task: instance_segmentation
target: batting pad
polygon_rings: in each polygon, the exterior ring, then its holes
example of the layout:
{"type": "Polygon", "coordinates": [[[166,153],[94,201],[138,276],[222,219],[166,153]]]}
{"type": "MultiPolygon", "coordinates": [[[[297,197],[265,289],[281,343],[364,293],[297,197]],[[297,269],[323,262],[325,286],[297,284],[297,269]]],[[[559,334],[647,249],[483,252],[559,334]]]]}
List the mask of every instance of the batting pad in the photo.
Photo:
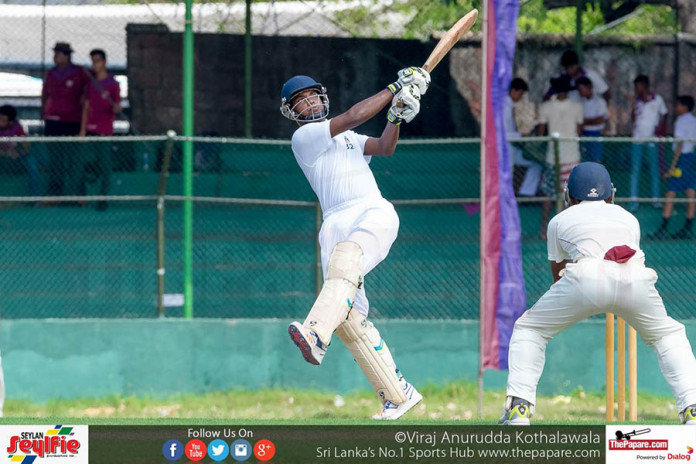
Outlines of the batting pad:
{"type": "Polygon", "coordinates": [[[360,245],[354,242],[345,241],[337,243],[332,252],[327,267],[327,275],[321,291],[303,324],[315,332],[327,347],[330,342],[331,336],[338,326],[347,319],[349,312],[353,305],[356,293],[362,282],[363,254],[360,245]]]}
{"type": "Polygon", "coordinates": [[[396,367],[388,347],[373,324],[356,311],[350,311],[347,320],[336,329],[336,333],[348,348],[357,363],[367,378],[382,402],[390,401],[396,404],[401,404],[407,401],[396,373],[396,367]]]}

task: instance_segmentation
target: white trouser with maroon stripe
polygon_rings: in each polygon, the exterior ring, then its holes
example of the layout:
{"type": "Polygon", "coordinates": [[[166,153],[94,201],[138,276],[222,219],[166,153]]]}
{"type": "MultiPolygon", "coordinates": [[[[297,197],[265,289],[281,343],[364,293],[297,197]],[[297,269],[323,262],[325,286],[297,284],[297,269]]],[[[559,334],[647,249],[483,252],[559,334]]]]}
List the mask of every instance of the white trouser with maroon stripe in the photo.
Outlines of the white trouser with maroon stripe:
{"type": "Polygon", "coordinates": [[[660,369],[672,391],[679,412],[696,402],[696,362],[683,325],[667,315],[663,302],[654,285],[657,280],[656,272],[639,262],[622,264],[594,258],[585,258],[567,265],[565,275],[544,294],[533,307],[524,313],[516,322],[509,346],[509,372],[507,388],[507,395],[521,398],[536,404],[536,390],[545,362],[545,351],[548,341],[575,322],[600,313],[614,313],[636,329],[644,342],[656,352],[660,369]]]}
{"type": "MultiPolygon", "coordinates": [[[[323,272],[325,277],[330,254],[338,242],[351,241],[359,244],[363,253],[363,282],[368,273],[384,260],[396,238],[399,226],[399,219],[391,203],[380,197],[359,199],[342,205],[324,213],[324,219],[319,235],[323,272]]],[[[353,308],[358,310],[363,316],[368,317],[369,305],[365,292],[365,283],[357,292],[353,308]]]]}

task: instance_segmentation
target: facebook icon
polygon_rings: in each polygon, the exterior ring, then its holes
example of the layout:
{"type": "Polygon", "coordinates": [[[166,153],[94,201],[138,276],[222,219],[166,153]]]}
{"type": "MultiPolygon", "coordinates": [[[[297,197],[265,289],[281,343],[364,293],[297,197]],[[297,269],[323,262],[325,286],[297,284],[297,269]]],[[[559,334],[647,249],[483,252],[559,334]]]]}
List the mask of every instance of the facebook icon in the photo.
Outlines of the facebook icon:
{"type": "Polygon", "coordinates": [[[163,455],[166,459],[170,461],[174,461],[178,460],[183,456],[184,452],[184,448],[181,442],[172,439],[168,441],[163,445],[162,449],[163,455]]]}

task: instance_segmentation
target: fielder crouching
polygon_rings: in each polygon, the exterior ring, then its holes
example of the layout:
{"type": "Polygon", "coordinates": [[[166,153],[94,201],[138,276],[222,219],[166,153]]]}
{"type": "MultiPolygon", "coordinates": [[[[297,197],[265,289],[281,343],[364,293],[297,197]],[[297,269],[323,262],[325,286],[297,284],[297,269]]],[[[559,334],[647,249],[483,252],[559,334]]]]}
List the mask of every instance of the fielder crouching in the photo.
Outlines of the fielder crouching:
{"type": "Polygon", "coordinates": [[[586,162],[576,166],[570,174],[566,190],[566,203],[571,206],[554,217],[548,225],[547,246],[554,284],[537,302],[516,321],[509,347],[509,371],[505,411],[499,423],[506,425],[529,425],[536,401],[536,390],[545,362],[545,351],[548,341],[575,322],[600,313],[614,313],[635,328],[644,342],[656,352],[660,369],[675,398],[681,422],[696,426],[696,362],[683,325],[667,315],[663,302],[655,287],[657,273],[644,265],[645,256],[640,247],[640,228],[637,219],[622,207],[613,204],[614,190],[609,174],[602,164],[586,162]]]}
{"type": "Polygon", "coordinates": [[[425,93],[430,82],[430,76],[424,69],[411,67],[399,71],[397,81],[378,93],[356,104],[346,112],[328,120],[329,100],[324,87],[309,76],[296,75],[285,83],[281,92],[281,114],[299,125],[292,138],[292,150],[298,163],[318,198],[323,212],[323,222],[319,236],[324,279],[323,287],[303,324],[293,321],[288,330],[291,338],[301,351],[305,360],[314,365],[321,364],[334,332],[346,345],[382,402],[382,409],[373,419],[396,420],[421,401],[422,397],[397,369],[388,347],[373,324],[367,320],[369,306],[362,278],[386,258],[397,235],[399,219],[391,203],[383,198],[369,166],[372,156],[392,156],[396,145],[402,121],[410,122],[419,112],[421,95],[425,93]],[[375,116],[389,104],[387,123],[380,138],[366,137],[351,130],[375,116]]]}

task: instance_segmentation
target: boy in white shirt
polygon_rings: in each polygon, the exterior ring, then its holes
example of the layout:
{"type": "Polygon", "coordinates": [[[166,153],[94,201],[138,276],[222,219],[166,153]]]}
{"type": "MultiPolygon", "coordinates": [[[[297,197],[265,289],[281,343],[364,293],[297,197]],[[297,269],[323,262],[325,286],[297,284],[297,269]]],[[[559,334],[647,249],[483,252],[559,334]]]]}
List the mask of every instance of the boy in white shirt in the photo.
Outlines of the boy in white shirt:
{"type": "MultiPolygon", "coordinates": [[[[576,82],[577,89],[582,99],[583,111],[583,129],[582,136],[587,137],[600,137],[608,119],[608,112],[606,100],[595,95],[593,91],[593,85],[591,80],[586,77],[581,77],[576,82]]],[[[602,142],[596,141],[590,142],[583,142],[582,147],[586,161],[603,162],[603,147],[602,142]]]]}
{"type": "MultiPolygon", "coordinates": [[[[577,137],[581,135],[583,124],[583,112],[582,105],[578,102],[572,100],[567,96],[571,89],[569,76],[563,76],[551,79],[555,97],[541,105],[539,123],[539,136],[558,134],[562,138],[577,137]]],[[[567,141],[559,141],[560,185],[565,185],[574,166],[580,162],[580,153],[577,141],[567,141]]],[[[555,161],[555,155],[554,142],[549,141],[547,150],[546,160],[547,166],[541,188],[543,193],[548,196],[556,196],[555,161]]],[[[542,239],[546,238],[547,224],[552,205],[551,201],[547,201],[542,204],[542,213],[540,235],[542,239]]]]}
{"type": "Polygon", "coordinates": [[[651,179],[651,188],[653,207],[658,208],[662,206],[659,202],[660,178],[658,163],[658,148],[655,142],[646,142],[640,143],[638,139],[655,137],[657,133],[664,133],[668,111],[662,97],[650,91],[650,82],[648,77],[644,75],[639,75],[634,80],[635,99],[632,112],[633,122],[633,138],[638,140],[632,144],[630,180],[629,185],[629,194],[632,200],[627,207],[628,211],[635,212],[639,206],[636,201],[638,196],[638,186],[640,178],[642,160],[644,153],[648,161],[651,179]]]}
{"type": "Polygon", "coordinates": [[[520,196],[532,197],[536,195],[540,183],[542,167],[539,164],[525,158],[521,149],[510,143],[509,139],[514,138],[520,138],[521,135],[517,128],[514,116],[514,104],[520,101],[524,95],[528,90],[528,84],[522,78],[514,78],[511,82],[509,92],[504,101],[504,125],[507,138],[510,160],[513,165],[513,173],[514,171],[514,166],[520,166],[526,168],[523,179],[519,187],[517,194],[520,196]]]}
{"type": "MultiPolygon", "coordinates": [[[[664,177],[668,179],[666,196],[668,200],[664,203],[662,218],[662,224],[656,232],[648,236],[649,239],[660,239],[669,238],[668,230],[668,223],[673,211],[674,205],[670,199],[675,198],[677,191],[684,191],[686,198],[694,200],[696,184],[696,162],[695,143],[691,141],[678,141],[673,144],[674,155],[669,169],[664,177]]],[[[694,97],[683,95],[678,97],[675,106],[675,112],[677,116],[674,127],[674,138],[696,139],[696,118],[692,113],[694,106],[694,97]]],[[[677,239],[688,239],[693,238],[692,227],[693,220],[696,209],[696,203],[687,203],[686,212],[686,221],[681,230],[670,237],[677,239]]]]}
{"type": "Polygon", "coordinates": [[[397,80],[378,93],[356,104],[347,111],[328,120],[329,100],[324,87],[309,76],[296,75],[285,83],[281,92],[281,114],[299,125],[292,138],[292,152],[319,200],[324,219],[319,235],[324,282],[322,289],[304,322],[292,322],[287,331],[307,362],[320,366],[329,347],[334,330],[347,347],[370,382],[382,404],[381,411],[372,418],[379,420],[396,420],[421,401],[422,397],[397,369],[390,352],[379,332],[368,319],[369,306],[362,278],[385,259],[397,235],[399,220],[392,204],[383,198],[369,166],[372,156],[392,156],[399,136],[399,126],[402,121],[410,122],[419,112],[421,95],[425,93],[430,82],[430,75],[422,68],[410,67],[399,71],[397,80]],[[355,133],[351,130],[372,118],[391,102],[386,125],[381,137],[375,138],[355,133]]]}
{"type": "Polygon", "coordinates": [[[696,361],[683,324],[670,317],[655,286],[656,272],[644,265],[645,256],[640,247],[640,227],[636,218],[621,207],[613,204],[614,188],[606,168],[598,163],[586,162],[574,167],[564,193],[568,207],[549,222],[547,250],[554,282],[548,291],[515,322],[509,346],[509,370],[505,411],[499,422],[504,425],[529,425],[536,401],[536,389],[545,364],[545,353],[548,342],[566,328],[583,319],[599,314],[611,312],[622,318],[637,330],[645,344],[653,349],[657,355],[659,367],[673,394],[682,424],[696,425],[696,361]]]}

